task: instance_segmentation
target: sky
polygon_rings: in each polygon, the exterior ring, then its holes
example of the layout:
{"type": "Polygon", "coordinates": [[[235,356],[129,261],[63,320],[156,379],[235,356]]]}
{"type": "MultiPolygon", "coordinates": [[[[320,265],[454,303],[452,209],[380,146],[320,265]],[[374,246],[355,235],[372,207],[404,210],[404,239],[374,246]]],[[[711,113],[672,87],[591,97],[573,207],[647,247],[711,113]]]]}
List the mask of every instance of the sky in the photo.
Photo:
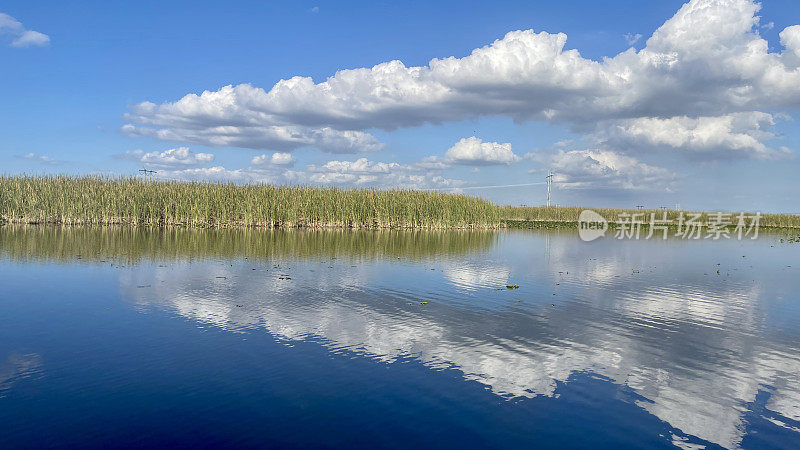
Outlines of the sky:
{"type": "Polygon", "coordinates": [[[717,211],[800,212],[799,132],[795,121],[800,115],[800,10],[792,0],[593,1],[529,2],[247,2],[193,2],[10,1],[0,4],[0,174],[90,174],[136,176],[141,168],[157,171],[154,178],[353,187],[428,189],[476,195],[504,205],[540,205],[546,202],[545,175],[554,172],[553,204],[598,207],[664,206],[717,211]]]}

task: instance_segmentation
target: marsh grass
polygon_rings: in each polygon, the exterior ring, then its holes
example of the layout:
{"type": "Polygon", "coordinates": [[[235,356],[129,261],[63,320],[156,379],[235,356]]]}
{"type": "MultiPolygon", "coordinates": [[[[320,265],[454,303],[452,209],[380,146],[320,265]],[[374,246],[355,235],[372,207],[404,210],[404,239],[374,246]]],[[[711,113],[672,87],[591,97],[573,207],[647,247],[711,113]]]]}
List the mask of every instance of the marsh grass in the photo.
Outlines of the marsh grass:
{"type": "MultiPolygon", "coordinates": [[[[145,181],[134,178],[47,176],[0,176],[0,223],[26,224],[155,226],[170,226],[200,228],[347,228],[370,229],[488,229],[504,227],[517,228],[562,228],[576,224],[583,207],[522,207],[500,206],[474,196],[412,190],[351,189],[199,182],[145,181]]],[[[762,214],[760,227],[779,228],[800,228],[800,216],[791,214],[762,214]]],[[[663,218],[663,210],[635,210],[602,208],[594,210],[610,221],[615,221],[623,213],[640,213],[647,220],[652,212],[658,218],[663,218]]],[[[666,211],[667,219],[676,222],[681,211],[666,211]]],[[[700,221],[707,224],[712,213],[701,213],[700,221]]]]}
{"type": "Polygon", "coordinates": [[[0,217],[11,223],[77,225],[125,225],[178,226],[216,228],[239,227],[288,228],[420,228],[433,229],[456,228],[497,228],[501,223],[500,210],[490,202],[471,196],[409,190],[346,189],[264,185],[260,184],[240,185],[229,183],[146,181],[133,178],[76,177],[60,176],[1,176],[0,181],[0,217]]]}

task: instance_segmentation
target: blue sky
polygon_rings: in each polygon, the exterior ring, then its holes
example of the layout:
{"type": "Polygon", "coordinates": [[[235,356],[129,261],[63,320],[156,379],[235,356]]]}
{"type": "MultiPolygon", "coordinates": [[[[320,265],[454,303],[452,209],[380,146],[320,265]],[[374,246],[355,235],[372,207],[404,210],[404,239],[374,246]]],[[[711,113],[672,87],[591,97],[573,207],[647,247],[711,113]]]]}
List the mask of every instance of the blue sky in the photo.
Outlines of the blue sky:
{"type": "Polygon", "coordinates": [[[696,0],[649,2],[420,2],[403,4],[391,2],[167,2],[4,2],[0,10],[0,161],[3,173],[134,174],[142,167],[155,169],[162,178],[438,189],[479,195],[500,203],[536,205],[544,202],[544,185],[481,188],[542,182],[548,168],[556,172],[555,203],[587,206],[680,205],[684,208],[800,212],[797,150],[800,140],[795,121],[800,103],[800,32],[800,13],[790,0],[696,0]]]}

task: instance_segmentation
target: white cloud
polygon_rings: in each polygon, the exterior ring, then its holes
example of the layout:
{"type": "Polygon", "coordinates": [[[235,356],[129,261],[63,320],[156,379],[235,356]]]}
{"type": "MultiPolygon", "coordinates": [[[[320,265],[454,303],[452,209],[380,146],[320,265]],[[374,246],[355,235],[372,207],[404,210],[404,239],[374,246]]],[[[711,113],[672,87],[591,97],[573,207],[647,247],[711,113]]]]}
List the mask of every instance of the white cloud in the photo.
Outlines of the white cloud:
{"type": "Polygon", "coordinates": [[[251,165],[259,167],[279,166],[292,167],[297,159],[289,153],[276,152],[270,155],[263,154],[255,157],[251,160],[251,165]]]}
{"type": "Polygon", "coordinates": [[[36,161],[42,164],[49,165],[54,165],[61,164],[61,161],[48,156],[36,154],[32,152],[22,155],[17,155],[18,158],[36,161]]]}
{"type": "MultiPolygon", "coordinates": [[[[387,163],[370,161],[365,158],[361,158],[354,162],[344,161],[330,161],[321,167],[321,169],[328,171],[351,173],[366,173],[373,174],[375,173],[386,174],[396,169],[407,168],[397,163],[387,163]]],[[[308,166],[313,168],[316,166],[308,166]]]]}
{"type": "Polygon", "coordinates": [[[45,46],[49,44],[50,40],[49,36],[39,32],[30,30],[25,31],[15,39],[12,41],[11,46],[16,47],[45,46]]]}
{"type": "Polygon", "coordinates": [[[209,181],[239,183],[277,183],[281,181],[280,177],[274,174],[268,172],[251,169],[239,169],[231,170],[221,166],[215,166],[206,168],[193,168],[159,171],[156,175],[158,179],[189,181],[209,181]]]}
{"type": "Polygon", "coordinates": [[[414,167],[421,170],[443,170],[452,167],[452,163],[449,161],[444,159],[437,156],[428,156],[423,158],[419,161],[414,164],[414,167]]]}
{"type": "Polygon", "coordinates": [[[303,179],[320,184],[345,184],[359,186],[372,186],[384,188],[405,188],[422,189],[455,188],[466,186],[465,181],[454,179],[449,179],[416,165],[410,165],[369,161],[365,158],[361,158],[353,162],[347,161],[330,161],[322,166],[308,166],[306,172],[298,175],[303,179]]]}
{"type": "Polygon", "coordinates": [[[789,27],[781,32],[782,53],[770,52],[766,41],[758,35],[759,5],[751,0],[691,0],[652,34],[642,50],[630,49],[615,56],[596,61],[583,58],[577,50],[565,49],[567,35],[528,30],[508,32],[504,37],[461,58],[432,59],[427,66],[408,67],[399,61],[385,62],[370,68],[342,70],[319,84],[304,76],[279,81],[269,91],[244,84],[198,95],[190,94],[176,102],[157,105],[147,102],[139,104],[127,115],[129,131],[159,138],[216,145],[287,150],[301,146],[319,146],[323,151],[348,152],[381,148],[379,143],[364,131],[374,128],[391,129],[491,115],[504,115],[517,121],[540,120],[571,124],[575,131],[589,131],[615,120],[720,117],[763,110],[800,107],[800,26],[789,27]],[[329,148],[319,132],[335,137],[339,144],[329,148]]]}
{"type": "Polygon", "coordinates": [[[659,148],[682,151],[690,158],[707,159],[719,159],[737,157],[750,157],[762,159],[771,159],[787,155],[787,149],[773,149],[768,147],[765,142],[779,137],[770,130],[775,123],[775,115],[759,112],[746,112],[714,117],[701,117],[641,118],[601,123],[600,131],[592,137],[605,147],[626,150],[630,152],[640,149],[659,148]]]}
{"type": "Polygon", "coordinates": [[[156,151],[147,153],[141,150],[126,151],[125,153],[117,156],[123,159],[133,160],[150,167],[165,168],[183,168],[201,166],[212,162],[215,158],[213,154],[207,153],[194,153],[187,147],[179,147],[159,152],[156,151]]]}
{"type": "Polygon", "coordinates": [[[783,30],[779,35],[781,43],[786,49],[781,55],[782,59],[787,66],[795,68],[796,71],[799,65],[800,67],[800,25],[793,25],[783,30]]]}
{"type": "Polygon", "coordinates": [[[623,37],[628,45],[632,46],[642,38],[642,35],[637,33],[637,34],[626,33],[623,37]]]}
{"type": "Polygon", "coordinates": [[[336,185],[385,188],[413,188],[417,189],[456,188],[467,184],[460,180],[449,179],[435,173],[427,172],[412,165],[371,161],[365,158],[360,158],[355,161],[332,160],[320,166],[310,165],[300,171],[286,170],[287,164],[281,166],[271,162],[273,156],[262,155],[253,159],[249,168],[231,170],[221,166],[159,171],[157,175],[161,179],[218,181],[240,183],[262,183],[336,185]]]}
{"type": "Polygon", "coordinates": [[[328,127],[312,127],[282,123],[272,116],[261,111],[254,110],[260,90],[247,85],[227,86],[215,92],[206,91],[199,95],[190,94],[177,102],[159,105],[147,102],[136,105],[126,117],[139,125],[127,124],[121,130],[133,136],[145,136],[170,141],[188,142],[217,147],[237,147],[289,151],[300,147],[313,146],[325,152],[342,154],[371,152],[383,149],[383,144],[371,135],[359,130],[338,130],[328,127]]]}
{"type": "Polygon", "coordinates": [[[510,143],[484,142],[476,136],[462,139],[445,152],[445,159],[455,164],[472,165],[496,165],[503,164],[507,165],[518,161],[521,159],[512,152],[512,148],[510,143]]]}
{"type": "Polygon", "coordinates": [[[499,165],[508,165],[519,161],[523,159],[513,153],[511,143],[484,142],[475,136],[467,138],[462,138],[446,151],[444,157],[434,156],[426,156],[411,166],[416,170],[435,171],[444,170],[450,168],[454,165],[478,166],[499,165]]]}
{"type": "Polygon", "coordinates": [[[555,174],[554,180],[561,189],[613,189],[636,190],[659,190],[668,189],[677,176],[666,169],[645,164],[632,157],[605,150],[574,150],[565,152],[563,150],[552,156],[542,158],[542,162],[549,163],[555,174]]]}
{"type": "Polygon", "coordinates": [[[0,13],[0,32],[13,34],[18,35],[22,33],[25,29],[21,23],[12,17],[4,13],[0,13]]]}
{"type": "Polygon", "coordinates": [[[0,12],[0,35],[7,34],[12,37],[11,46],[16,47],[45,46],[49,44],[50,40],[49,36],[40,32],[26,29],[21,22],[6,14],[0,12]]]}
{"type": "Polygon", "coordinates": [[[361,158],[353,162],[345,161],[330,161],[319,167],[312,165],[307,168],[309,180],[316,183],[328,184],[331,183],[346,183],[361,184],[370,183],[378,181],[379,177],[391,178],[392,175],[396,176],[398,171],[408,172],[409,168],[397,163],[387,163],[370,161],[365,158],[361,158]]]}

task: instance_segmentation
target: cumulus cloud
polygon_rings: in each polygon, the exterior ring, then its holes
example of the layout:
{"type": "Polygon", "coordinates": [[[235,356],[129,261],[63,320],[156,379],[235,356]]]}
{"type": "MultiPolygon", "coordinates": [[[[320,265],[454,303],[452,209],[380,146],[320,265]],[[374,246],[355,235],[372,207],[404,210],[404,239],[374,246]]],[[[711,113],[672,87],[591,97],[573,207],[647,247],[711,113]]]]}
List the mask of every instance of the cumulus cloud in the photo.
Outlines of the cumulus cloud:
{"type": "MultiPolygon", "coordinates": [[[[780,33],[783,51],[770,53],[767,42],[758,33],[760,5],[752,0],[691,0],[652,34],[641,51],[631,48],[615,56],[596,61],[582,57],[578,50],[566,48],[567,35],[529,30],[513,31],[489,45],[473,50],[468,56],[433,59],[426,66],[409,66],[394,60],[368,68],[342,70],[318,84],[306,76],[280,81],[267,90],[248,85],[229,86],[158,105],[146,101],[132,108],[127,116],[130,133],[219,146],[237,146],[285,151],[301,146],[318,146],[321,150],[341,153],[379,149],[381,145],[365,131],[371,129],[390,129],[500,114],[518,121],[539,120],[569,124],[575,131],[589,132],[603,126],[618,126],[613,120],[722,118],[739,113],[756,114],[763,110],[800,108],[800,26],[788,27],[780,33]],[[318,133],[328,134],[337,144],[330,146],[318,133]]],[[[739,151],[760,157],[763,152],[755,145],[739,147],[739,151]]],[[[687,153],[697,150],[689,139],[681,149],[687,153]]]]}
{"type": "Polygon", "coordinates": [[[11,16],[0,12],[0,35],[10,35],[13,40],[9,43],[13,47],[18,47],[45,46],[49,44],[50,40],[49,36],[40,32],[26,29],[23,24],[11,16]]]}
{"type": "Polygon", "coordinates": [[[461,139],[446,151],[443,157],[437,156],[428,156],[413,164],[412,167],[419,170],[435,171],[448,169],[456,165],[477,166],[508,165],[523,159],[513,153],[511,143],[484,142],[475,136],[461,139]]]}
{"type": "Polygon", "coordinates": [[[285,181],[281,177],[273,173],[250,168],[244,169],[228,169],[222,166],[205,167],[165,170],[159,171],[156,175],[157,178],[168,180],[195,181],[208,181],[230,183],[277,183],[285,181]]]}
{"type": "Polygon", "coordinates": [[[205,165],[212,162],[215,158],[213,154],[207,153],[194,153],[187,147],[179,147],[160,152],[156,151],[147,153],[141,150],[126,151],[125,153],[117,156],[122,159],[133,160],[150,167],[165,168],[185,168],[205,165]]]}
{"type": "Polygon", "coordinates": [[[445,152],[445,160],[456,164],[471,165],[499,165],[503,164],[507,165],[518,161],[521,159],[512,152],[512,147],[510,143],[484,142],[476,136],[462,139],[445,152]]]}
{"type": "Polygon", "coordinates": [[[447,169],[452,167],[452,162],[443,158],[436,156],[427,156],[416,162],[413,166],[418,169],[422,170],[426,170],[437,171],[447,169]]]}
{"type": "Polygon", "coordinates": [[[187,142],[216,147],[237,147],[283,151],[290,151],[300,147],[313,146],[325,152],[345,154],[370,152],[382,149],[383,145],[374,136],[359,130],[339,130],[328,127],[311,127],[285,123],[270,115],[254,109],[259,90],[248,85],[225,86],[217,92],[206,91],[199,95],[190,94],[177,102],[158,105],[146,102],[135,106],[126,118],[139,124],[126,124],[122,130],[132,136],[145,136],[170,141],[187,142]]]}
{"type": "MultiPolygon", "coordinates": [[[[189,180],[197,181],[201,180],[240,183],[264,183],[333,185],[387,188],[412,188],[419,189],[456,188],[467,185],[464,181],[445,178],[437,173],[424,170],[412,165],[371,161],[366,158],[360,158],[355,161],[332,160],[322,165],[309,165],[303,170],[287,170],[288,164],[280,165],[272,162],[273,156],[262,155],[253,159],[249,168],[231,170],[221,166],[161,171],[156,175],[164,179],[189,180]]],[[[277,156],[276,160],[285,160],[285,156],[277,156]]]]}
{"type": "Polygon", "coordinates": [[[545,158],[544,162],[548,163],[555,173],[554,181],[561,189],[613,189],[636,190],[659,190],[670,189],[670,185],[676,178],[675,174],[664,168],[653,166],[643,163],[632,157],[605,150],[579,150],[565,151],[561,150],[556,154],[545,158]]]}
{"type": "Polygon", "coordinates": [[[309,179],[314,182],[326,184],[331,183],[347,183],[362,184],[378,181],[379,177],[389,177],[392,175],[397,175],[399,171],[408,172],[410,168],[406,166],[395,163],[373,162],[365,158],[361,158],[353,162],[345,161],[330,161],[319,167],[312,165],[308,167],[309,179]]]}
{"type": "Polygon", "coordinates": [[[251,165],[258,167],[262,167],[279,166],[290,167],[294,165],[296,158],[289,153],[277,152],[270,155],[263,154],[255,157],[251,161],[251,165]]]}
{"type": "Polygon", "coordinates": [[[800,64],[800,25],[794,25],[784,29],[779,35],[781,44],[787,49],[781,55],[784,62],[788,67],[792,67],[796,70],[800,64]]]}
{"type": "Polygon", "coordinates": [[[362,157],[354,161],[340,160],[332,160],[320,165],[311,164],[300,170],[291,170],[297,160],[292,154],[283,152],[258,155],[251,159],[249,168],[230,169],[223,166],[199,167],[213,161],[214,155],[199,153],[195,154],[185,147],[159,152],[146,153],[140,150],[129,151],[116,157],[137,161],[160,169],[157,176],[162,179],[243,183],[267,183],[333,185],[387,188],[413,188],[417,189],[458,188],[466,186],[465,181],[445,178],[440,171],[453,165],[449,160],[440,164],[430,164],[429,159],[442,160],[438,158],[427,158],[422,162],[411,164],[374,161],[362,157]]]}
{"type": "Polygon", "coordinates": [[[462,180],[446,178],[438,172],[438,168],[428,169],[417,164],[406,165],[406,164],[378,162],[370,161],[365,158],[361,158],[355,161],[331,161],[321,166],[308,166],[305,173],[296,174],[301,178],[317,184],[340,184],[386,188],[427,189],[451,189],[463,187],[468,184],[462,180]]]}
{"type": "Polygon", "coordinates": [[[593,138],[605,147],[634,151],[638,149],[664,149],[684,152],[689,158],[704,159],[718,159],[738,157],[751,157],[761,159],[773,159],[790,154],[786,148],[774,149],[769,147],[764,143],[779,137],[770,129],[774,126],[776,117],[770,114],[761,112],[745,112],[713,117],[699,117],[641,118],[618,121],[604,122],[593,138]]]}

